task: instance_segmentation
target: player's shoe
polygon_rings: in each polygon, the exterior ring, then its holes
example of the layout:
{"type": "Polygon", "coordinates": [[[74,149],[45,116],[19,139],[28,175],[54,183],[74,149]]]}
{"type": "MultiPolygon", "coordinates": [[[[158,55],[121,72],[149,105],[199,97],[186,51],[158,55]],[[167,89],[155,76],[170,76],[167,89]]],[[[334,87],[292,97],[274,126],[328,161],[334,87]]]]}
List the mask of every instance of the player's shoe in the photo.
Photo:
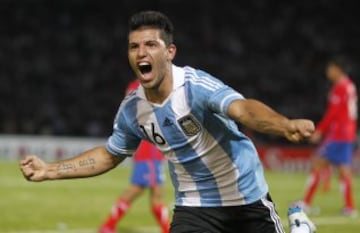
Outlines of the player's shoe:
{"type": "Polygon", "coordinates": [[[101,226],[99,230],[99,233],[116,233],[116,229],[115,227],[111,227],[105,224],[101,226]]]}
{"type": "Polygon", "coordinates": [[[347,207],[343,208],[342,213],[344,216],[348,216],[349,217],[354,218],[358,217],[358,213],[356,209],[350,208],[345,208],[347,207]]]}
{"type": "Polygon", "coordinates": [[[310,231],[309,233],[314,233],[316,232],[316,228],[314,224],[307,216],[303,210],[299,207],[293,207],[288,209],[288,218],[290,230],[291,229],[298,227],[303,224],[307,225],[310,231]]]}

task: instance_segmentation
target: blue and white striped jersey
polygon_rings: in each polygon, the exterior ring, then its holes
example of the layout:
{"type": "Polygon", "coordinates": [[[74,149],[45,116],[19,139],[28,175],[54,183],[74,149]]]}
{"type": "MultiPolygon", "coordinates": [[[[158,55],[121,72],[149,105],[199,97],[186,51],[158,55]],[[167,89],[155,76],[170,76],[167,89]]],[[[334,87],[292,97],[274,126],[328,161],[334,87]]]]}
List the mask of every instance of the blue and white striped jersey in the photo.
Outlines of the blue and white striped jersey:
{"type": "Polygon", "coordinates": [[[161,105],[148,102],[145,96],[144,90],[141,86],[122,102],[114,122],[113,134],[109,137],[106,147],[110,153],[121,156],[130,155],[135,151],[141,139],[151,140],[168,159],[170,173],[176,196],[176,206],[200,206],[204,207],[235,206],[253,203],[267,194],[268,188],[263,173],[263,168],[253,143],[243,134],[239,131],[235,122],[227,116],[227,109],[234,100],[243,99],[242,95],[205,72],[188,67],[181,68],[173,65],[173,91],[161,105]]]}

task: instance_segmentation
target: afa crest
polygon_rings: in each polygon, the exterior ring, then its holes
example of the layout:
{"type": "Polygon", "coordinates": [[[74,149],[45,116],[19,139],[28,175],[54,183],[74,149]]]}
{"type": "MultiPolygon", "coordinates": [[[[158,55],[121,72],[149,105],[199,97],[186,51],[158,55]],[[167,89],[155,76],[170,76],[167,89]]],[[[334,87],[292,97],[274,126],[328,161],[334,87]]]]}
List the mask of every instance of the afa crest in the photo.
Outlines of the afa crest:
{"type": "Polygon", "coordinates": [[[201,125],[193,115],[189,114],[179,119],[178,122],[182,129],[184,133],[188,136],[193,136],[200,132],[201,130],[201,125]]]}

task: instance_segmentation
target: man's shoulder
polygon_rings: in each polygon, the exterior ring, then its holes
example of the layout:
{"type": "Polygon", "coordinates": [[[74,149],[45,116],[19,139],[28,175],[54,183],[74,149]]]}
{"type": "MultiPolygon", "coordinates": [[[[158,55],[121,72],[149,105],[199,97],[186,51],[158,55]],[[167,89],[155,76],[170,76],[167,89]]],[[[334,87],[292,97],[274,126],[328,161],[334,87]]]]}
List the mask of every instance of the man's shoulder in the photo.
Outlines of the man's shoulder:
{"type": "Polygon", "coordinates": [[[354,83],[350,78],[347,78],[345,79],[334,86],[333,90],[333,94],[344,94],[344,95],[348,93],[352,93],[356,92],[356,87],[354,83]]]}
{"type": "Polygon", "coordinates": [[[195,86],[199,88],[204,87],[202,88],[210,89],[213,91],[220,88],[224,86],[223,82],[218,79],[212,75],[205,71],[188,66],[183,67],[183,68],[185,72],[185,82],[186,84],[191,86],[195,86]]]}
{"type": "Polygon", "coordinates": [[[346,87],[352,91],[354,92],[355,91],[356,93],[356,86],[354,82],[351,78],[347,78],[346,83],[346,87]]]}
{"type": "Polygon", "coordinates": [[[121,111],[125,110],[126,109],[133,108],[131,107],[136,106],[136,104],[140,99],[137,95],[137,90],[136,90],[132,92],[127,95],[123,100],[120,106],[121,111]]]}
{"type": "Polygon", "coordinates": [[[190,77],[194,78],[205,77],[210,77],[215,78],[212,75],[205,71],[201,69],[196,68],[189,66],[183,66],[185,67],[181,67],[183,68],[185,73],[185,77],[192,78],[190,77]]]}

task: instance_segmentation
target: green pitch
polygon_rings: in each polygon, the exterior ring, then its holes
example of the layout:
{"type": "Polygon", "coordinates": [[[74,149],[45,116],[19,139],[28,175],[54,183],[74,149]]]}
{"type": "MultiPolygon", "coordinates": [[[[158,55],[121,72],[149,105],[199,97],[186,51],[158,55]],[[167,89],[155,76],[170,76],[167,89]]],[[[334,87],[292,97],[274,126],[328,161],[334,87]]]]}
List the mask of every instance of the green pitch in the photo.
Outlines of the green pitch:
{"type": "MultiPolygon", "coordinates": [[[[86,233],[95,232],[98,227],[108,215],[111,207],[118,195],[129,183],[130,168],[122,166],[108,173],[98,177],[85,179],[57,181],[38,183],[27,182],[23,179],[16,163],[10,162],[0,162],[0,232],[21,233],[54,233],[59,232],[86,233]]],[[[321,214],[316,216],[310,216],[318,226],[318,233],[355,233],[360,232],[360,218],[354,219],[341,216],[340,211],[342,204],[342,200],[339,194],[338,182],[334,177],[330,192],[323,194],[320,189],[314,203],[321,208],[321,214]]],[[[288,204],[301,197],[306,176],[302,174],[266,172],[266,176],[270,186],[270,190],[284,224],[287,225],[286,214],[288,204]]],[[[131,209],[118,227],[119,232],[126,233],[142,232],[146,233],[159,232],[148,205],[148,192],[134,203],[131,209]]],[[[165,187],[166,195],[166,201],[171,209],[173,201],[173,194],[171,185],[168,180],[165,187]]],[[[356,177],[355,182],[356,202],[359,210],[360,200],[360,178],[356,177]]]]}

